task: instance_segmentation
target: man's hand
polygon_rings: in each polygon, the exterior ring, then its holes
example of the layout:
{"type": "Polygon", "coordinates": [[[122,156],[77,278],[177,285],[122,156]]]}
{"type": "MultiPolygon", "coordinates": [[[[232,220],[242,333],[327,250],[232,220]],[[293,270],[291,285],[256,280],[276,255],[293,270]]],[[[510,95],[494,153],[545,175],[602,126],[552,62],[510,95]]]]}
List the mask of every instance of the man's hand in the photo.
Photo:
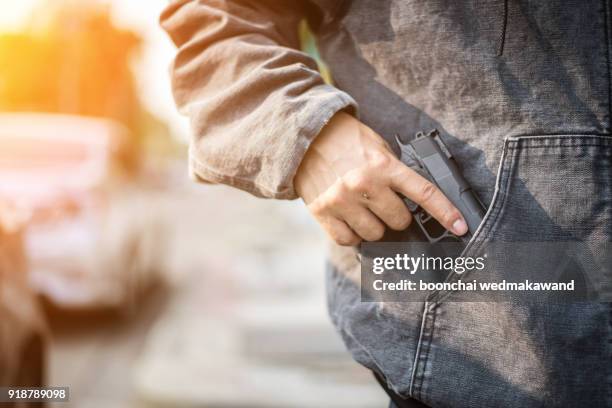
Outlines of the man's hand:
{"type": "Polygon", "coordinates": [[[309,148],[294,179],[294,186],[307,205],[309,210],[331,238],[341,245],[357,245],[361,240],[376,241],[383,237],[386,225],[395,230],[402,230],[408,227],[412,219],[410,212],[397,193],[401,193],[422,207],[446,228],[458,236],[467,233],[467,226],[461,214],[436,186],[399,161],[382,138],[372,130],[347,113],[338,113],[327,124],[309,148]]]}

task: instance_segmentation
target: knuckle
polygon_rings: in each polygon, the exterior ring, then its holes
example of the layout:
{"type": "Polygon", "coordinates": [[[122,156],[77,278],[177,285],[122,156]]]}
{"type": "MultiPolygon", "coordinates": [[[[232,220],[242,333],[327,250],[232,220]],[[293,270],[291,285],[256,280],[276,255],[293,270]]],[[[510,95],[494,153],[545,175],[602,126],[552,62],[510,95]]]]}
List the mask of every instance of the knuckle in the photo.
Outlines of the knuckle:
{"type": "Polygon", "coordinates": [[[405,229],[410,225],[411,221],[411,216],[408,214],[402,214],[395,217],[392,222],[393,225],[389,225],[394,229],[400,231],[405,229]]]}
{"type": "Polygon", "coordinates": [[[436,186],[432,183],[428,181],[426,181],[422,186],[420,192],[420,201],[423,203],[429,201],[435,194],[437,190],[436,186]]]}
{"type": "Polygon", "coordinates": [[[412,216],[409,214],[408,213],[405,217],[404,216],[400,222],[402,224],[399,226],[401,231],[409,227],[412,222],[412,216]]]}
{"type": "Polygon", "coordinates": [[[345,204],[344,203],[344,192],[342,189],[338,188],[331,192],[330,193],[327,200],[327,207],[340,207],[345,204]]]}
{"type": "Polygon", "coordinates": [[[337,244],[343,246],[352,246],[358,244],[360,240],[354,234],[342,233],[337,233],[332,237],[337,244]]]}
{"type": "Polygon", "coordinates": [[[383,238],[385,231],[385,227],[379,224],[378,225],[374,225],[370,226],[369,231],[368,229],[367,237],[363,237],[368,241],[377,241],[383,238]]]}
{"type": "Polygon", "coordinates": [[[389,167],[392,161],[389,153],[384,151],[375,151],[370,153],[368,157],[368,164],[372,169],[377,170],[383,170],[389,167]]]}
{"type": "Polygon", "coordinates": [[[347,176],[344,180],[344,185],[348,190],[353,191],[363,191],[367,189],[370,185],[368,176],[362,172],[356,172],[347,176]]]}
{"type": "Polygon", "coordinates": [[[348,191],[344,178],[342,178],[338,180],[327,190],[327,195],[330,197],[334,196],[336,197],[340,197],[348,193],[348,191]]]}

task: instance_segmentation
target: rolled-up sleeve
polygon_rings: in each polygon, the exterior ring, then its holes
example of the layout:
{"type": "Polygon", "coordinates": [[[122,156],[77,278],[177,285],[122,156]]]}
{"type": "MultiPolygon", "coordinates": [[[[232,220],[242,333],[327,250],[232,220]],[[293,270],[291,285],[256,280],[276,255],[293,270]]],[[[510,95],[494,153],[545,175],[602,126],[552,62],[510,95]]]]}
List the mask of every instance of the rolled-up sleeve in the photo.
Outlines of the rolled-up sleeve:
{"type": "Polygon", "coordinates": [[[356,103],[348,94],[324,82],[313,59],[299,50],[298,24],[307,13],[301,1],[247,0],[226,1],[180,0],[171,3],[163,13],[160,22],[179,49],[171,69],[172,83],[175,100],[181,112],[189,116],[192,129],[190,148],[190,170],[197,179],[206,182],[228,184],[262,197],[289,199],[297,197],[293,187],[293,178],[308,147],[322,128],[337,111],[348,109],[356,112],[356,103]]]}

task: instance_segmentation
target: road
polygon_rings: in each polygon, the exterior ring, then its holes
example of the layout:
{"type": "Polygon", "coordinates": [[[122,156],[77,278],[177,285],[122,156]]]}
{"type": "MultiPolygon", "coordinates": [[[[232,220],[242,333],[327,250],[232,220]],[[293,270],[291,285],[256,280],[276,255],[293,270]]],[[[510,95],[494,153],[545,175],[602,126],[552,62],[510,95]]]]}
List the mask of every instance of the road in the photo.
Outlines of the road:
{"type": "Polygon", "coordinates": [[[179,179],[175,184],[141,210],[159,212],[170,224],[165,267],[167,284],[141,301],[135,310],[121,314],[81,314],[51,313],[53,340],[50,349],[50,384],[71,386],[71,403],[63,405],[80,408],[120,407],[379,407],[386,406],[386,398],[373,382],[369,373],[350,359],[326,316],[324,290],[325,242],[301,203],[256,199],[244,193],[223,187],[191,185],[179,179]]]}

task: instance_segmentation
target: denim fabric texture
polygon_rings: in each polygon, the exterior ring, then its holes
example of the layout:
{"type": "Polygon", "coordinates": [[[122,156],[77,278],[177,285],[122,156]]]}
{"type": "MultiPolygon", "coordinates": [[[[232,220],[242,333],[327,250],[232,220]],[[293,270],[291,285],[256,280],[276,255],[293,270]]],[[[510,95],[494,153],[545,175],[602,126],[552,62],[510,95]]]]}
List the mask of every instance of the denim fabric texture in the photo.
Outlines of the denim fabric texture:
{"type": "MultiPolygon", "coordinates": [[[[313,0],[309,2],[282,2],[176,1],[161,20],[180,48],[173,72],[176,100],[190,115],[195,128],[191,152],[197,178],[226,183],[266,197],[294,198],[291,180],[309,143],[334,112],[350,107],[362,121],[392,143],[395,134],[409,135],[437,128],[463,169],[463,173],[489,210],[471,245],[472,251],[485,242],[578,240],[586,243],[601,260],[612,263],[612,255],[601,252],[602,243],[612,241],[611,39],[611,9],[609,0],[313,0]],[[310,60],[294,50],[295,38],[288,34],[287,23],[307,16],[318,38],[320,51],[334,78],[334,86],[323,85],[310,60]]],[[[359,269],[353,250],[332,246],[327,288],[331,318],[355,359],[378,373],[397,394],[410,396],[433,407],[612,407],[612,307],[609,303],[535,304],[453,302],[453,293],[432,293],[427,302],[367,303],[360,302],[359,269]]]]}
{"type": "MultiPolygon", "coordinates": [[[[355,98],[363,121],[391,141],[393,134],[438,128],[463,169],[464,175],[488,207],[487,215],[470,245],[473,249],[492,241],[583,241],[604,262],[612,263],[612,256],[597,249],[612,239],[612,138],[610,134],[610,6],[607,2],[577,1],[508,1],[490,2],[409,1],[383,2],[356,0],[350,3],[338,26],[323,36],[323,52],[339,87],[355,98]],[[505,42],[500,56],[502,29],[505,42]]],[[[453,302],[452,293],[434,293],[426,303],[360,303],[358,266],[351,266],[352,258],[336,248],[328,271],[330,314],[356,360],[380,373],[396,393],[418,399],[433,407],[612,407],[612,306],[606,303],[533,304],[453,302]]]]}

